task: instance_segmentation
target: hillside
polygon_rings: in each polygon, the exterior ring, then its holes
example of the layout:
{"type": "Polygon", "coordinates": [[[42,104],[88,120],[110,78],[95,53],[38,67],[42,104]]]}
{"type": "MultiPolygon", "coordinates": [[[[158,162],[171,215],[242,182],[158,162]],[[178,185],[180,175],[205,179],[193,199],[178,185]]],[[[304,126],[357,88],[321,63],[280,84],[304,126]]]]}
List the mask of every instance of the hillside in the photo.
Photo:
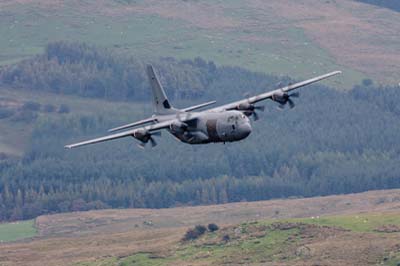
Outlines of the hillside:
{"type": "Polygon", "coordinates": [[[248,203],[248,202],[210,206],[189,207],[155,210],[144,209],[106,210],[42,216],[36,219],[36,225],[40,234],[32,239],[0,244],[0,261],[4,266],[25,265],[43,265],[44,259],[48,265],[100,265],[104,266],[123,265],[227,265],[316,265],[396,265],[400,262],[398,241],[400,232],[399,200],[400,190],[387,190],[355,194],[304,199],[276,200],[248,203]],[[214,233],[206,233],[197,240],[186,242],[181,241],[187,229],[195,225],[217,223],[221,228],[214,233]]]}
{"type": "Polygon", "coordinates": [[[0,31],[2,38],[0,45],[0,64],[6,64],[34,54],[40,53],[48,42],[58,40],[69,40],[84,41],[101,46],[117,48],[121,53],[147,58],[160,57],[193,58],[198,56],[214,61],[219,65],[237,65],[252,70],[302,78],[316,71],[344,70],[345,74],[339,87],[347,88],[357,83],[364,77],[371,77],[384,83],[397,84],[400,61],[398,52],[400,20],[397,12],[350,0],[322,1],[318,0],[294,1],[285,0],[261,1],[229,1],[223,0],[204,3],[197,1],[127,1],[123,0],[87,2],[77,1],[19,1],[0,1],[0,31]]]}
{"type": "MultiPolygon", "coordinates": [[[[137,151],[135,139],[126,139],[67,152],[62,148],[65,144],[105,134],[107,129],[151,115],[149,88],[144,72],[144,65],[150,62],[157,68],[173,105],[183,107],[215,99],[219,104],[289,84],[298,76],[308,78],[339,66],[330,52],[325,65],[300,64],[310,68],[301,74],[288,76],[276,75],[252,71],[246,60],[252,58],[254,36],[263,37],[264,32],[256,22],[271,23],[271,44],[259,47],[278,49],[280,61],[285,51],[296,52],[307,46],[307,61],[314,57],[310,55],[324,46],[309,42],[305,29],[309,27],[316,34],[315,26],[323,24],[306,19],[311,11],[298,3],[274,4],[252,1],[227,4],[223,1],[206,4],[197,2],[173,2],[167,7],[164,2],[143,2],[139,1],[97,2],[94,8],[90,2],[1,1],[4,21],[19,15],[5,31],[18,37],[24,36],[25,40],[3,50],[10,56],[0,70],[1,95],[0,102],[0,220],[32,219],[41,214],[107,208],[155,208],[259,200],[297,196],[306,197],[400,187],[399,172],[399,101],[398,86],[382,86],[376,81],[365,79],[359,85],[343,87],[339,82],[354,78],[351,71],[326,83],[321,83],[302,89],[295,110],[278,111],[276,102],[267,101],[260,120],[254,123],[254,131],[246,141],[224,145],[190,146],[175,142],[169,134],[164,134],[155,150],[137,151]],[[221,49],[222,60],[199,48],[210,47],[201,42],[168,51],[171,42],[155,42],[161,35],[153,34],[153,30],[170,38],[182,38],[189,34],[204,41],[205,31],[221,33],[219,45],[235,44],[238,38],[246,46],[234,45],[243,56],[221,49]],[[133,28],[130,37],[146,33],[150,39],[136,38],[149,44],[141,50],[135,46],[112,44],[115,38],[108,38],[119,22],[133,28]],[[40,47],[32,53],[21,54],[15,53],[23,43],[40,47]],[[88,43],[61,41],[47,43],[54,37],[62,39],[67,28],[71,40],[87,40],[88,43]],[[195,14],[189,15],[172,11],[183,5],[192,8],[195,14]],[[286,35],[287,29],[291,39],[285,45],[277,44],[276,39],[286,35]],[[277,14],[290,14],[291,20],[276,19],[277,14]],[[21,24],[27,16],[32,19],[29,25],[21,24]],[[182,60],[178,59],[194,56],[199,52],[202,57],[182,60]],[[87,9],[91,10],[88,17],[79,15],[87,9]],[[12,65],[9,60],[25,59],[12,65]],[[242,66],[225,66],[223,62],[242,66]],[[245,21],[235,24],[233,18],[245,21]],[[153,51],[153,43],[159,43],[153,51]],[[40,52],[37,56],[25,57],[40,52]],[[71,27],[71,16],[75,19],[71,27]]],[[[313,14],[326,13],[320,20],[341,18],[340,8],[350,10],[347,15],[353,17],[367,11],[392,12],[367,5],[346,1],[328,2],[316,2],[313,14]]],[[[293,70],[297,64],[266,61],[274,67],[293,70]]],[[[367,37],[392,39],[384,34],[374,34],[367,37]]],[[[342,20],[346,30],[354,20],[342,20]]],[[[341,44],[318,37],[316,41],[341,44]]],[[[385,44],[368,40],[368,45],[385,44]]],[[[390,47],[385,47],[385,53],[391,53],[390,47]]],[[[342,28],[328,26],[331,31],[342,28]]],[[[385,14],[385,19],[391,20],[390,14],[385,14]]],[[[348,34],[352,38],[363,36],[348,34]]],[[[384,27],[391,30],[391,23],[384,27]]],[[[356,58],[347,54],[346,59],[356,58]]]]}
{"type": "MultiPolygon", "coordinates": [[[[194,146],[177,143],[167,132],[158,141],[159,145],[153,149],[140,150],[136,147],[137,141],[129,138],[68,151],[62,149],[65,144],[105,134],[107,129],[151,115],[148,84],[144,75],[144,64],[134,58],[122,58],[111,51],[80,44],[59,42],[44,54],[0,70],[0,81],[3,85],[4,106],[0,109],[3,113],[2,124],[12,132],[12,125],[21,125],[21,131],[29,137],[20,147],[21,159],[8,155],[4,149],[0,166],[0,220],[32,219],[41,214],[107,208],[161,208],[185,205],[211,204],[299,196],[306,197],[400,187],[399,172],[399,96],[397,87],[382,87],[367,79],[348,92],[325,87],[322,83],[302,89],[295,109],[279,110],[277,102],[267,101],[260,120],[252,122],[254,129],[249,139],[236,143],[194,146]],[[143,101],[136,103],[135,97],[143,101]]],[[[217,67],[214,63],[200,58],[182,61],[170,58],[154,61],[173,104],[180,108],[215,99],[222,103],[243,97],[246,91],[256,94],[290,82],[290,78],[281,78],[236,67],[217,67]]],[[[4,146],[16,143],[22,137],[18,132],[3,140],[4,146]]]]}
{"type": "Polygon", "coordinates": [[[0,0],[0,224],[0,240],[0,266],[29,265],[121,266],[137,265],[377,265],[400,266],[400,260],[400,195],[400,148],[400,101],[398,74],[400,70],[399,37],[400,21],[396,11],[360,2],[378,3],[370,1],[343,0],[265,1],[128,0],[96,1],[0,0]],[[62,147],[66,144],[107,134],[108,129],[150,116],[152,111],[145,65],[150,63],[155,66],[172,104],[179,108],[214,100],[221,104],[338,69],[343,70],[343,75],[302,89],[294,109],[278,109],[278,103],[270,100],[259,104],[266,106],[258,121],[252,121],[253,132],[246,140],[234,143],[192,146],[179,143],[165,131],[154,149],[138,149],[136,139],[128,138],[67,151],[62,147]],[[181,241],[187,232],[190,237],[205,228],[188,230],[196,225],[217,223],[220,228],[216,232],[206,231],[192,241],[181,241]],[[384,190],[350,194],[379,189],[384,190]]]}

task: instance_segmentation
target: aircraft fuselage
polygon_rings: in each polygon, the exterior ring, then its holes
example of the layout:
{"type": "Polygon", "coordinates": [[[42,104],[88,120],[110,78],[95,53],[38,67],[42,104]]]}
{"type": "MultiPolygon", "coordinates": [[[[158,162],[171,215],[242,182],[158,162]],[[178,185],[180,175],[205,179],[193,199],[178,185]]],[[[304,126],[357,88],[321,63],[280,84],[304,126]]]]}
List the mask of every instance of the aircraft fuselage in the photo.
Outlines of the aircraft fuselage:
{"type": "MultiPolygon", "coordinates": [[[[252,129],[249,118],[241,112],[237,111],[227,111],[223,112],[212,112],[192,113],[188,114],[197,117],[189,123],[183,123],[179,122],[179,114],[177,123],[171,125],[168,131],[179,140],[185,143],[192,144],[203,144],[221,142],[232,142],[244,139],[250,135],[252,129]]],[[[165,118],[161,116],[158,120],[171,119],[169,116],[165,118]]]]}

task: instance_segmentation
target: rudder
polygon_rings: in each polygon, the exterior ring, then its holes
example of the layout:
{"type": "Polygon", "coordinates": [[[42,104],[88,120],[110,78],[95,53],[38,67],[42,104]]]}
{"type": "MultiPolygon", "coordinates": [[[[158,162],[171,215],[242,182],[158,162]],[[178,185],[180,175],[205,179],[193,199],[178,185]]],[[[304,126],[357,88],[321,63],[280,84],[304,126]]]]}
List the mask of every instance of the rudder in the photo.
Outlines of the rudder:
{"type": "Polygon", "coordinates": [[[147,68],[147,73],[152,91],[153,97],[153,105],[155,114],[170,114],[175,113],[175,110],[170,104],[163,88],[156,74],[152,65],[148,65],[147,68]]]}

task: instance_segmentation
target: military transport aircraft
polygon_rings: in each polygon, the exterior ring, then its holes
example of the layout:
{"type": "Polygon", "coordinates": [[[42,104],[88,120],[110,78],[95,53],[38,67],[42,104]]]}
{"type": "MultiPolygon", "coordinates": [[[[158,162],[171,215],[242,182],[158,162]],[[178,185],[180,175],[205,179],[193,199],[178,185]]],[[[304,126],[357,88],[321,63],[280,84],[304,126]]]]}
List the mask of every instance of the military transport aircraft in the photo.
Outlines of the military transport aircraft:
{"type": "Polygon", "coordinates": [[[108,130],[112,132],[130,128],[129,130],[65,146],[65,148],[72,148],[127,137],[132,137],[139,140],[139,146],[143,148],[149,141],[152,147],[158,145],[152,136],[160,136],[160,130],[165,129],[180,141],[190,144],[203,144],[221,142],[229,142],[238,141],[246,138],[251,133],[252,129],[248,116],[253,116],[254,120],[258,119],[257,111],[263,111],[265,107],[254,104],[266,99],[270,99],[280,104],[281,109],[288,104],[290,108],[295,107],[291,97],[299,97],[297,92],[289,94],[289,92],[296,89],[322,80],[341,73],[341,71],[336,71],[278,89],[217,107],[201,111],[195,112],[193,111],[216,103],[213,101],[201,104],[182,109],[177,109],[172,107],[156,74],[152,65],[147,65],[147,71],[153,95],[153,101],[154,113],[151,117],[132,123],[108,130]]]}

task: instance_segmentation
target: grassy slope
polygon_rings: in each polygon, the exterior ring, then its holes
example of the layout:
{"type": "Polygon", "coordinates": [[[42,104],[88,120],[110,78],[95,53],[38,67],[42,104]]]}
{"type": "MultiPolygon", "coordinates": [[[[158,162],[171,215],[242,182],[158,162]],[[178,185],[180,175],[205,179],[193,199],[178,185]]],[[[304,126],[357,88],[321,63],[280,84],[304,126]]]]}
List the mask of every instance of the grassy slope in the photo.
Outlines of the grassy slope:
{"type": "MultiPolygon", "coordinates": [[[[399,20],[391,11],[377,10],[372,6],[352,3],[346,0],[337,1],[336,5],[314,0],[306,0],[313,9],[306,9],[306,5],[291,1],[252,1],[248,2],[220,0],[208,3],[173,1],[166,2],[157,0],[151,1],[98,1],[94,4],[80,1],[11,1],[0,2],[0,65],[8,64],[41,52],[46,43],[56,40],[72,40],[83,41],[117,49],[121,52],[141,57],[154,56],[171,56],[181,58],[192,58],[198,56],[215,61],[219,64],[239,65],[254,70],[302,78],[339,68],[346,72],[333,85],[338,88],[348,88],[366,76],[358,70],[383,80],[392,80],[394,70],[397,79],[396,59],[398,53],[392,54],[393,49],[397,50],[399,38],[394,38],[399,20]],[[346,37],[340,42],[335,42],[342,35],[346,37]],[[336,25],[338,17],[343,24],[336,25]],[[187,12],[178,12],[184,7],[187,12]],[[360,42],[363,49],[359,52],[360,42]],[[348,32],[349,27],[355,32],[348,32]],[[368,69],[370,65],[374,70],[368,69]]],[[[30,136],[32,124],[15,123],[9,119],[2,119],[0,125],[0,152],[13,156],[22,155],[30,136]]],[[[97,101],[59,96],[41,95],[12,91],[1,88],[2,96],[20,100],[34,100],[40,103],[66,103],[71,105],[73,112],[90,112],[90,106],[97,101]]],[[[113,103],[114,108],[109,108],[115,110],[124,105],[113,103]]],[[[131,109],[142,109],[140,105],[131,109]]],[[[144,117],[140,111],[138,118],[144,117]]]]}
{"type": "Polygon", "coordinates": [[[400,225],[400,214],[388,213],[384,214],[380,213],[375,213],[371,214],[347,215],[324,217],[318,217],[302,219],[291,219],[287,221],[294,222],[299,222],[312,224],[316,224],[322,226],[337,226],[356,232],[374,232],[375,229],[383,225],[387,225],[391,224],[396,225],[400,225]]]}
{"type": "MultiPolygon", "coordinates": [[[[25,91],[7,89],[3,88],[1,91],[1,97],[15,101],[21,104],[25,102],[32,101],[42,105],[51,104],[58,107],[63,103],[70,107],[70,115],[79,114],[91,114],[99,112],[99,106],[101,106],[100,112],[106,113],[116,118],[116,126],[121,120],[121,123],[138,120],[151,115],[151,105],[147,103],[139,103],[109,102],[101,100],[84,98],[72,96],[68,96],[37,92],[33,93],[25,91]]],[[[2,119],[0,121],[0,130],[2,133],[0,137],[0,153],[4,153],[10,156],[21,156],[24,152],[29,144],[31,133],[34,123],[38,123],[43,119],[51,118],[53,116],[60,116],[57,113],[49,114],[50,113],[38,112],[38,119],[29,123],[14,121],[13,117],[2,119]]]]}
{"type": "Polygon", "coordinates": [[[104,266],[125,265],[220,265],[224,262],[242,262],[249,265],[262,265],[262,261],[275,265],[376,265],[383,261],[388,265],[396,265],[399,261],[400,248],[398,246],[399,232],[389,233],[379,233],[374,230],[384,225],[394,225],[400,228],[399,199],[399,190],[389,190],[354,194],[304,199],[282,200],[274,200],[259,202],[248,202],[220,205],[176,208],[156,210],[144,209],[108,210],[51,215],[38,217],[35,222],[41,235],[32,240],[9,243],[3,243],[0,247],[4,255],[0,257],[3,266],[26,265],[42,265],[45,256],[49,265],[100,265],[104,266]],[[220,230],[214,234],[209,233],[197,241],[189,243],[180,242],[187,229],[197,224],[207,224],[212,222],[220,225],[220,230]],[[271,224],[301,223],[289,228],[270,228],[271,224]],[[221,238],[227,233],[232,240],[225,244],[221,238]],[[151,226],[146,221],[153,221],[151,226]]]}
{"type": "Polygon", "coordinates": [[[390,38],[398,26],[399,20],[389,11],[376,11],[373,6],[359,4],[355,6],[347,0],[341,0],[334,4],[325,1],[307,0],[307,5],[285,1],[252,1],[248,2],[220,0],[206,3],[195,1],[120,1],[99,1],[95,3],[76,1],[42,1],[34,1],[6,2],[0,5],[0,34],[3,38],[0,42],[0,63],[4,63],[40,52],[47,42],[62,39],[84,41],[118,49],[122,52],[141,57],[152,56],[171,56],[181,58],[192,58],[198,56],[215,61],[220,64],[238,65],[254,70],[289,75],[299,78],[307,77],[316,72],[328,71],[339,68],[345,71],[342,85],[348,87],[366,76],[359,71],[387,81],[392,79],[394,74],[387,70],[395,63],[396,53],[391,53],[398,45],[398,40],[390,38]],[[332,46],[332,38],[338,39],[344,36],[337,46],[332,46]],[[374,59],[374,71],[368,68],[372,63],[366,59],[374,59]],[[363,51],[357,53],[360,43],[363,43],[363,51]],[[313,6],[312,13],[304,6],[313,6]],[[344,25],[337,25],[338,16],[344,25]],[[355,32],[347,32],[350,27],[355,32]],[[391,60],[384,64],[384,59],[391,60]]]}
{"type": "Polygon", "coordinates": [[[0,242],[4,242],[13,241],[21,239],[28,238],[35,236],[37,232],[36,228],[34,227],[35,221],[33,220],[26,220],[28,221],[14,222],[10,223],[0,224],[0,242]]]}
{"type": "MultiPolygon", "coordinates": [[[[113,266],[118,265],[124,266],[145,265],[218,265],[234,263],[238,264],[257,265],[268,262],[281,263],[285,265],[296,264],[300,261],[306,261],[310,263],[318,260],[310,259],[309,251],[313,249],[313,245],[320,245],[326,238],[334,236],[331,242],[346,240],[350,244],[352,243],[345,238],[349,235],[353,237],[363,238],[361,232],[379,238],[389,238],[400,233],[381,233],[374,231],[377,227],[388,225],[400,226],[400,214],[396,213],[372,214],[336,216],[325,217],[321,219],[307,219],[271,220],[241,224],[236,226],[224,228],[215,233],[207,233],[198,240],[187,243],[181,243],[167,253],[138,253],[134,255],[122,258],[110,258],[106,260],[77,264],[82,266],[105,265],[113,266]],[[221,239],[225,235],[230,235],[231,240],[226,242],[221,239]],[[316,225],[316,227],[308,227],[307,225],[316,225]],[[342,230],[343,229],[350,230],[350,233],[342,230]],[[304,240],[309,238],[313,240],[304,240]],[[322,238],[318,237],[322,234],[322,238]]],[[[400,253],[396,251],[385,251],[379,254],[365,254],[370,261],[381,262],[385,265],[397,265],[400,253]]],[[[356,254],[347,254],[349,265],[358,265],[356,254]]],[[[325,254],[325,261],[339,261],[339,258],[329,258],[329,254],[325,254]]],[[[387,241],[385,249],[390,249],[391,241],[387,241]]],[[[342,253],[346,253],[346,248],[342,247],[342,253]]]]}

